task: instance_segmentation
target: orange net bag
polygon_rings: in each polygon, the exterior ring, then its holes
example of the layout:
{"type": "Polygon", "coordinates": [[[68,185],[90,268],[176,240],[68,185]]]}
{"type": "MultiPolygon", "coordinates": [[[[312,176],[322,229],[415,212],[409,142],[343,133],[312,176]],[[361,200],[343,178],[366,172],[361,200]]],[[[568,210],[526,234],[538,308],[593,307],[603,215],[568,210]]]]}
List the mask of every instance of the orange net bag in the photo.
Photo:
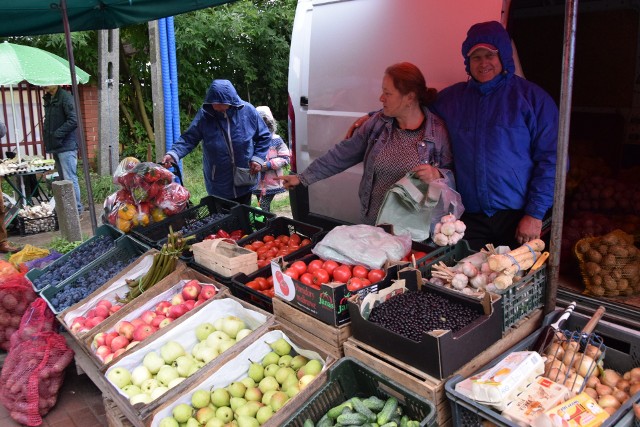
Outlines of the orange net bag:
{"type": "Polygon", "coordinates": [[[579,262],[581,274],[585,285],[585,293],[595,296],[615,297],[622,296],[629,296],[640,293],[640,251],[634,244],[634,237],[618,229],[603,236],[586,238],[579,240],[574,247],[574,252],[579,262]]]}
{"type": "Polygon", "coordinates": [[[9,350],[11,337],[19,327],[23,315],[31,303],[35,300],[37,296],[28,280],[22,274],[16,273],[4,276],[0,282],[0,349],[9,350]]]}

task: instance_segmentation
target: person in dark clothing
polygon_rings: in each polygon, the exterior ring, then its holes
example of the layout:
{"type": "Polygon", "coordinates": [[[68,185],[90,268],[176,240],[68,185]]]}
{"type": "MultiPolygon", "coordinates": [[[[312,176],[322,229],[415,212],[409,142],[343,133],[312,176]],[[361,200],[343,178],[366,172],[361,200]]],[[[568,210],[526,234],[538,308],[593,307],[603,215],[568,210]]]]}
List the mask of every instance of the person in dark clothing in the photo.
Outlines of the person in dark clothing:
{"type": "Polygon", "coordinates": [[[43,98],[45,114],[43,128],[43,137],[46,152],[52,154],[55,161],[56,169],[61,179],[71,181],[74,189],[77,208],[81,216],[83,210],[77,174],[77,152],[78,146],[76,134],[77,120],[73,97],[70,93],[56,85],[44,86],[45,94],[43,98]]]}
{"type": "MultiPolygon", "coordinates": [[[[4,200],[1,185],[0,188],[0,253],[18,252],[21,248],[14,245],[7,240],[7,233],[6,228],[4,223],[5,217],[5,213],[4,200]]],[[[6,135],[6,127],[4,123],[0,121],[0,139],[6,135]]]]}

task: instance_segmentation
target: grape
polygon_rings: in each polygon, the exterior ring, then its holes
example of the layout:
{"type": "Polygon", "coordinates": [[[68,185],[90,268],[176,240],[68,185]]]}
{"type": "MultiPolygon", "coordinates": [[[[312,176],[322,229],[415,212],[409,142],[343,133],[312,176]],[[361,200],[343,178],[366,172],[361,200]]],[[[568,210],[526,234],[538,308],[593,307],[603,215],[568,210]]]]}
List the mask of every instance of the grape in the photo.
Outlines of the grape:
{"type": "Polygon", "coordinates": [[[67,278],[105,253],[115,247],[115,242],[111,236],[102,235],[91,241],[78,247],[69,253],[67,258],[61,262],[52,264],[46,272],[39,277],[33,280],[33,285],[38,291],[43,289],[48,286],[54,286],[63,280],[67,278]]]}

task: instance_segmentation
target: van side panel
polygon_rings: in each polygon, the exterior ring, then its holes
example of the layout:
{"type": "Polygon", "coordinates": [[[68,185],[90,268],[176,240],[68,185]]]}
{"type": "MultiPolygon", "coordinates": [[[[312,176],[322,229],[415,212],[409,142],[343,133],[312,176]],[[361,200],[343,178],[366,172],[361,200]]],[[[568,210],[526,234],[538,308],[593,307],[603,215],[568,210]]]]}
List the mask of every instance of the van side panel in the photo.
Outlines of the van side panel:
{"type": "MultiPolygon", "coordinates": [[[[385,68],[393,63],[407,61],[415,63],[423,72],[429,86],[440,89],[466,78],[460,47],[468,29],[473,23],[491,20],[501,20],[503,0],[482,0],[482,7],[478,7],[478,0],[457,0],[453,2],[438,0],[377,0],[313,1],[310,7],[308,1],[300,0],[292,37],[289,89],[296,116],[296,144],[297,170],[302,171],[314,160],[342,139],[354,119],[370,111],[379,109],[380,86],[385,68]],[[302,63],[308,59],[308,92],[303,92],[303,83],[294,81],[298,78],[304,79],[302,63]],[[308,108],[300,106],[300,96],[308,96],[308,108]],[[308,42],[307,58],[300,46],[308,42]],[[302,92],[295,98],[291,93],[292,87],[302,92]],[[304,30],[297,25],[299,19],[304,19],[304,30]],[[301,15],[300,10],[303,5],[306,13],[301,15]]],[[[362,165],[356,165],[343,173],[309,186],[309,212],[354,223],[359,223],[358,187],[362,173],[362,165]]]]}

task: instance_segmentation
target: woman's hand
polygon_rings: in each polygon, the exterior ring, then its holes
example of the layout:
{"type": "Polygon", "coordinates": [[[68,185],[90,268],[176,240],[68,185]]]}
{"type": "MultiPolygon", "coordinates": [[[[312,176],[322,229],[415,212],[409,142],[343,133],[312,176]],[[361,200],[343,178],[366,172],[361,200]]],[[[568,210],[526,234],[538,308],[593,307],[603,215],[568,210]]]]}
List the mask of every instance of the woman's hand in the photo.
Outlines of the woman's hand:
{"type": "Polygon", "coordinates": [[[348,139],[352,137],[355,130],[361,126],[368,120],[370,116],[367,114],[357,119],[351,126],[348,130],[346,134],[345,139],[348,139]]]}
{"type": "Polygon", "coordinates": [[[285,189],[289,190],[299,185],[300,183],[300,179],[295,175],[285,175],[287,176],[275,177],[282,182],[285,189]]]}
{"type": "Polygon", "coordinates": [[[415,167],[412,171],[420,180],[426,183],[429,183],[437,179],[442,178],[442,175],[438,169],[430,165],[426,165],[422,164],[424,165],[419,165],[415,167]]]}
{"type": "Polygon", "coordinates": [[[166,167],[164,168],[169,168],[174,161],[173,157],[171,155],[167,154],[163,157],[163,158],[161,162],[162,166],[166,167]]]}

